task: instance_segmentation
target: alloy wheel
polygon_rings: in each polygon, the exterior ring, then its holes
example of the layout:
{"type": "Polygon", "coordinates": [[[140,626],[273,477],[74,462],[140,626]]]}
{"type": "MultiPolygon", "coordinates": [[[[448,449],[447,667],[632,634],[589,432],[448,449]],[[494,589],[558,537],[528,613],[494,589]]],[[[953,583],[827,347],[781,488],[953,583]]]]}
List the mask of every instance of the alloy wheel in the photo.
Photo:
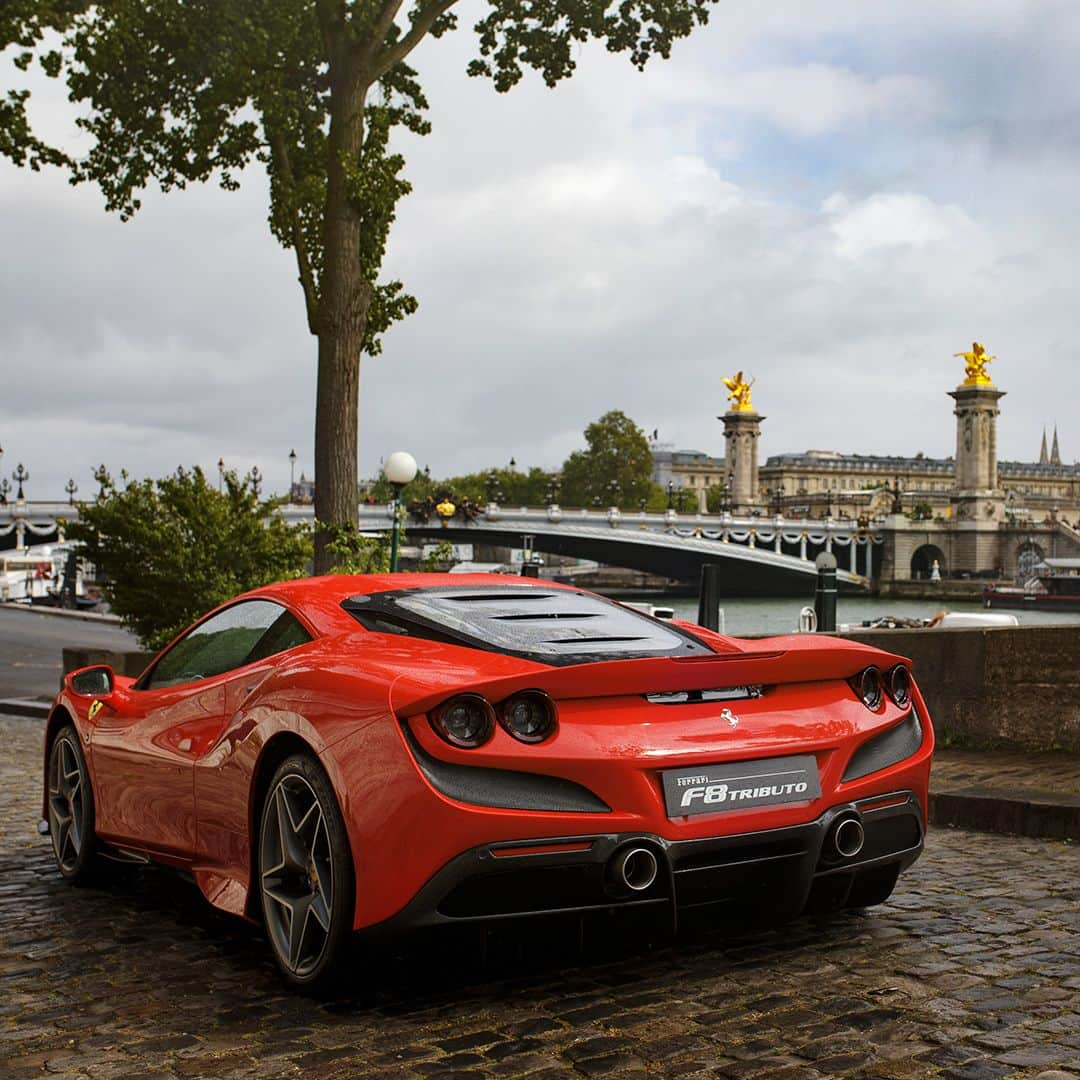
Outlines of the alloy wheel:
{"type": "Polygon", "coordinates": [[[50,758],[48,796],[49,825],[55,857],[63,874],[72,876],[78,869],[80,856],[86,839],[87,797],[87,785],[79,749],[68,734],[61,734],[54,742],[50,758]]]}
{"type": "Polygon", "coordinates": [[[334,897],[333,851],[323,808],[315,791],[303,776],[291,774],[283,777],[270,793],[263,817],[260,851],[261,880],[267,929],[281,963],[294,977],[303,978],[315,971],[323,957],[330,936],[334,897]]]}

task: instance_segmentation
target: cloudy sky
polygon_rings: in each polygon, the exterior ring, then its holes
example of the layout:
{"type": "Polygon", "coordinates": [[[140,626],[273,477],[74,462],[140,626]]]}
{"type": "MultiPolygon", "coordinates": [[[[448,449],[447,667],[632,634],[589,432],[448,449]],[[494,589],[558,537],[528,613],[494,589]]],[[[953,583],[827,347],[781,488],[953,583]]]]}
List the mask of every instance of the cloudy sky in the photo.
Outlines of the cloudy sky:
{"type": "MultiPolygon", "coordinates": [[[[743,368],[755,377],[764,455],[810,448],[949,455],[955,444],[949,391],[963,375],[955,353],[977,338],[999,357],[992,370],[1005,397],[998,438],[1002,458],[1032,459],[1044,424],[1059,423],[1065,460],[1080,456],[1079,266],[1080,8],[1073,0],[772,0],[723,0],[708,26],[643,75],[601,49],[584,49],[575,78],[550,92],[534,77],[505,96],[463,74],[474,47],[466,5],[459,32],[415,54],[432,104],[433,135],[403,144],[415,192],[402,203],[387,265],[422,301],[418,314],[386,335],[384,356],[363,363],[359,469],[370,476],[390,450],[408,449],[438,476],[500,464],[556,466],[579,444],[585,424],[616,407],[667,442],[721,453],[722,376],[743,368]]],[[[278,490],[287,487],[289,449],[311,471],[315,341],[306,332],[292,257],[267,232],[265,180],[252,169],[238,194],[207,188],[148,198],[131,224],[105,214],[97,191],[0,165],[0,432],[5,474],[22,460],[31,471],[30,498],[57,497],[69,475],[89,494],[94,464],[158,475],[182,463],[258,465],[278,490]]],[[[75,130],[60,91],[44,86],[35,112],[47,133],[66,139],[75,130]]]]}

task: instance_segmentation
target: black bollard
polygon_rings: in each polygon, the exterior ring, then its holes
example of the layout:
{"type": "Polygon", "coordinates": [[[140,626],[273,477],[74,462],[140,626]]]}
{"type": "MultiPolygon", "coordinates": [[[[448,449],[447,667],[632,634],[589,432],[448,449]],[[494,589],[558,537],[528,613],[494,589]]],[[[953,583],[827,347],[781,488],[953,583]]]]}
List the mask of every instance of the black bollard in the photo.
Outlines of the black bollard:
{"type": "Polygon", "coordinates": [[[702,565],[699,594],[698,625],[715,632],[719,632],[720,573],[722,567],[718,564],[707,564],[702,565]]]}
{"type": "Polygon", "coordinates": [[[528,578],[539,578],[539,574],[540,564],[533,562],[523,562],[521,569],[521,576],[528,578]]]}
{"type": "Polygon", "coordinates": [[[836,632],[837,591],[837,560],[831,553],[823,552],[816,557],[817,579],[814,604],[817,620],[817,632],[836,632]]]}

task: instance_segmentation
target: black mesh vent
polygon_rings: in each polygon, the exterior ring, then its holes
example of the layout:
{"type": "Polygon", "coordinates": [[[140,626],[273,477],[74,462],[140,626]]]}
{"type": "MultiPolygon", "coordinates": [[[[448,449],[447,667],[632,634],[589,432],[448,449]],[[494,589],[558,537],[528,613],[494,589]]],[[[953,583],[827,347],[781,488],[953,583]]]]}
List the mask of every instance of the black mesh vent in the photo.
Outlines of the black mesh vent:
{"type": "Polygon", "coordinates": [[[708,655],[713,651],[691,635],[667,623],[589,593],[524,585],[520,586],[451,587],[389,591],[355,596],[344,601],[342,607],[368,629],[452,642],[474,648],[494,651],[556,666],[626,658],[708,655]]]}
{"type": "Polygon", "coordinates": [[[853,755],[842,778],[844,782],[860,778],[908,758],[918,750],[922,742],[922,729],[913,709],[897,724],[861,745],[853,755]]]}

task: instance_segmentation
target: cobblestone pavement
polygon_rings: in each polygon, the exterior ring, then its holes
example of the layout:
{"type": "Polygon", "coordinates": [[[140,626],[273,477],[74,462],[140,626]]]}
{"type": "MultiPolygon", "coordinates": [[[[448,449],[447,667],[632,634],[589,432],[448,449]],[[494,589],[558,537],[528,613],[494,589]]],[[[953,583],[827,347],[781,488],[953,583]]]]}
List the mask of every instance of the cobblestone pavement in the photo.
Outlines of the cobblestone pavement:
{"type": "Polygon", "coordinates": [[[342,996],[320,1003],[287,992],[278,982],[258,931],[210,911],[192,887],[165,871],[145,869],[106,889],[71,889],[58,881],[46,842],[36,836],[40,722],[0,718],[0,1075],[9,1080],[46,1074],[90,1076],[530,1077],[534,1080],[592,1077],[872,1078],[1033,1076],[1053,1068],[1080,1076],[1080,848],[1060,843],[957,832],[932,833],[927,851],[884,908],[729,938],[702,936],[650,948],[609,933],[580,949],[572,933],[504,933],[485,941],[442,938],[426,949],[416,943],[395,953],[357,953],[358,978],[342,996]]]}

